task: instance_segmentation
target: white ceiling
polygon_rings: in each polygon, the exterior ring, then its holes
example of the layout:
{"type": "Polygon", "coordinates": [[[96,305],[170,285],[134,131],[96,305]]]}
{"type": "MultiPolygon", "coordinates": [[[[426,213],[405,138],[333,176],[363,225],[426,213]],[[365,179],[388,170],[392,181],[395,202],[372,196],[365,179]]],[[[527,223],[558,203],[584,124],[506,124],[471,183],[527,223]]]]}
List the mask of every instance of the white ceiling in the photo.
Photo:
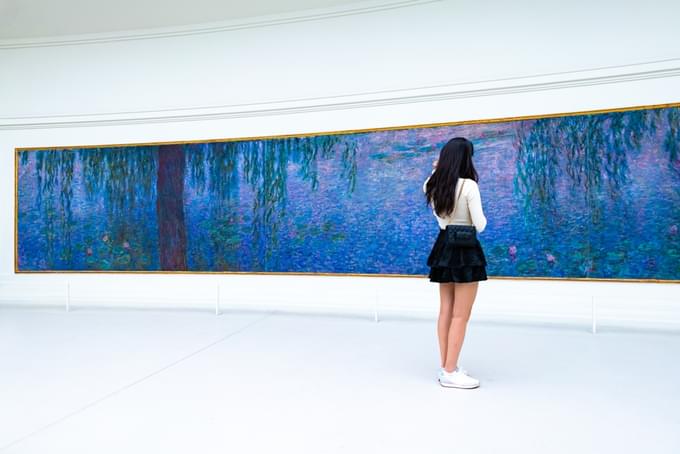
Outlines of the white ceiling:
{"type": "Polygon", "coordinates": [[[24,39],[98,33],[110,33],[159,28],[183,26],[228,21],[241,20],[252,17],[291,13],[307,10],[332,8],[367,2],[355,0],[159,0],[0,0],[0,40],[24,39]]]}

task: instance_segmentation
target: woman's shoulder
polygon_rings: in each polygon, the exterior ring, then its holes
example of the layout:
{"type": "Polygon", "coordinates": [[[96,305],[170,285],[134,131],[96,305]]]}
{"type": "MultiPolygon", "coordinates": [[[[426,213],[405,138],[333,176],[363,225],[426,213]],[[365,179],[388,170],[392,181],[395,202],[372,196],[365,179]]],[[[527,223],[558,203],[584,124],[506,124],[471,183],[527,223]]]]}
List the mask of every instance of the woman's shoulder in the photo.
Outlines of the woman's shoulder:
{"type": "Polygon", "coordinates": [[[462,185],[464,182],[465,186],[465,187],[469,187],[478,188],[478,184],[475,180],[467,178],[461,178],[463,177],[459,178],[459,179],[462,185]]]}
{"type": "Polygon", "coordinates": [[[467,196],[471,196],[477,193],[479,193],[479,188],[478,184],[475,180],[466,178],[462,178],[459,180],[461,180],[460,184],[464,184],[462,191],[467,196]]]}

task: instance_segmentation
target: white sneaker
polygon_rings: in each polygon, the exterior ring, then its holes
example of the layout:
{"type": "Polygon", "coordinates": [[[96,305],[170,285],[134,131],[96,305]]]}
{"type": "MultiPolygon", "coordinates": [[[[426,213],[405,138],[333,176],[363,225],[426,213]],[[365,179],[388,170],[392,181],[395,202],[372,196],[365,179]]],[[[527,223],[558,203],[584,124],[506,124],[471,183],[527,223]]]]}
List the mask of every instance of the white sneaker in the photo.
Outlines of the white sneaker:
{"type": "Polygon", "coordinates": [[[479,380],[469,376],[465,370],[458,368],[450,373],[442,369],[438,378],[440,385],[446,387],[451,387],[469,389],[476,388],[480,386],[479,380]]]}
{"type": "MultiPolygon", "coordinates": [[[[438,370],[438,377],[441,377],[442,375],[445,371],[444,367],[442,367],[440,366],[438,370]]],[[[469,374],[468,371],[460,367],[457,369],[465,374],[469,374]]]]}

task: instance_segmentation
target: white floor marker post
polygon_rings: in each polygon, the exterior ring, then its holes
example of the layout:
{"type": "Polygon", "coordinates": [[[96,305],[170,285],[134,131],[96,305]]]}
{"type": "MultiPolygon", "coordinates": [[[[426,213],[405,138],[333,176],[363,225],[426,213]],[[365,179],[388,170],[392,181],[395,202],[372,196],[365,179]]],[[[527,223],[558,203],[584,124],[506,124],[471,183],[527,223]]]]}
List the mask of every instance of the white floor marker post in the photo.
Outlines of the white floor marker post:
{"type": "Polygon", "coordinates": [[[597,329],[596,309],[594,296],[591,296],[591,300],[592,318],[592,333],[596,335],[597,329]]]}
{"type": "Polygon", "coordinates": [[[374,309],[374,321],[377,323],[379,321],[378,314],[379,293],[379,290],[376,286],[375,290],[374,309]]]}
{"type": "Polygon", "coordinates": [[[67,292],[66,307],[66,311],[69,312],[70,312],[70,281],[67,281],[67,292]]]}
{"type": "Polygon", "coordinates": [[[218,283],[217,288],[217,296],[215,306],[215,315],[220,315],[220,287],[218,283]]]}

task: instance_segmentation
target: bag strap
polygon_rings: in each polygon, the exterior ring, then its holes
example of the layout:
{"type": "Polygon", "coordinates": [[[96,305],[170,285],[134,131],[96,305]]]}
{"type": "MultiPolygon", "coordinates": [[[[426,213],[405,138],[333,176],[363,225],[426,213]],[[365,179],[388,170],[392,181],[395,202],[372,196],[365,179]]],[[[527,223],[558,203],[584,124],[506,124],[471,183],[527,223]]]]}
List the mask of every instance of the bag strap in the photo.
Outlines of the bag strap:
{"type": "Polygon", "coordinates": [[[461,195],[462,195],[463,187],[465,183],[465,182],[463,179],[459,193],[451,213],[451,215],[455,214],[455,209],[459,200],[461,195]]]}

